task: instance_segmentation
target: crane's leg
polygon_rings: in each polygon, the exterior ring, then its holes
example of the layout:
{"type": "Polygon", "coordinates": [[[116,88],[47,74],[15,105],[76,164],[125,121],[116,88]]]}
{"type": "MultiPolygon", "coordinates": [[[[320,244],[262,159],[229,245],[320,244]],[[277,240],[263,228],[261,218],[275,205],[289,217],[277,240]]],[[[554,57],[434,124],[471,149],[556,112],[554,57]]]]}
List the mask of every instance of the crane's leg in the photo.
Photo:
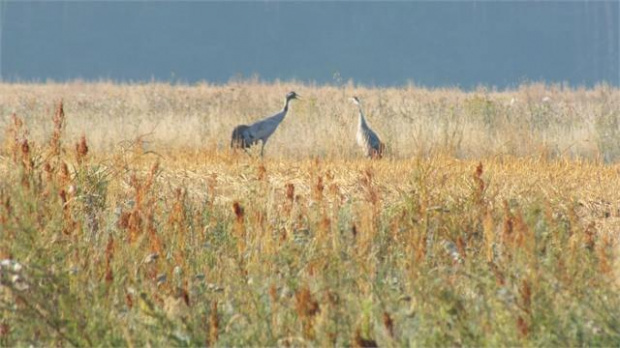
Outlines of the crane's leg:
{"type": "Polygon", "coordinates": [[[261,159],[263,157],[264,153],[265,142],[263,141],[260,143],[262,144],[261,147],[261,154],[260,152],[261,159]]]}

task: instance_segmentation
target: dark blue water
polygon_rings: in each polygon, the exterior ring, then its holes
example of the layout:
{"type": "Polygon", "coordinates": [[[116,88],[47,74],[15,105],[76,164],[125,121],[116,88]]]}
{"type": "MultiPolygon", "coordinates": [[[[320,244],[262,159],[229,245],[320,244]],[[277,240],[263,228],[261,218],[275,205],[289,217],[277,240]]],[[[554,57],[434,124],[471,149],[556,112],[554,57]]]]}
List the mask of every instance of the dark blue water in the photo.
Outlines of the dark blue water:
{"type": "Polygon", "coordinates": [[[598,2],[470,2],[128,2],[5,2],[0,7],[2,34],[1,71],[3,80],[35,81],[81,79],[92,80],[105,79],[134,82],[156,80],[193,83],[199,81],[222,83],[236,77],[247,78],[253,76],[265,81],[294,79],[307,82],[336,83],[349,80],[367,85],[390,86],[411,83],[429,87],[456,86],[467,88],[483,85],[504,88],[530,81],[540,81],[590,86],[602,82],[620,85],[620,7],[618,1],[598,2]]]}

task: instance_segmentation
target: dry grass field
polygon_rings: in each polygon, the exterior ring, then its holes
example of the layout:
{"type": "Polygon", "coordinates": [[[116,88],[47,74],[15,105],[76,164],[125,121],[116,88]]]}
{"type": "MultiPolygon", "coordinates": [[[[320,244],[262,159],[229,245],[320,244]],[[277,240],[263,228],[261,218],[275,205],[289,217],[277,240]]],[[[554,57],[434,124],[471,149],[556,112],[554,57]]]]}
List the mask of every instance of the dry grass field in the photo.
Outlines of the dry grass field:
{"type": "Polygon", "coordinates": [[[349,84],[329,86],[243,81],[220,86],[194,85],[85,83],[53,84],[0,84],[0,329],[0,346],[145,346],[616,346],[620,340],[620,165],[620,90],[607,86],[585,89],[529,84],[511,91],[405,88],[364,88],[349,84]],[[302,96],[266,146],[264,158],[228,149],[232,127],[273,114],[282,107],[285,94],[292,89],[302,96]],[[360,96],[370,123],[387,144],[387,154],[383,160],[365,160],[354,142],[358,113],[347,97],[360,96]]]}

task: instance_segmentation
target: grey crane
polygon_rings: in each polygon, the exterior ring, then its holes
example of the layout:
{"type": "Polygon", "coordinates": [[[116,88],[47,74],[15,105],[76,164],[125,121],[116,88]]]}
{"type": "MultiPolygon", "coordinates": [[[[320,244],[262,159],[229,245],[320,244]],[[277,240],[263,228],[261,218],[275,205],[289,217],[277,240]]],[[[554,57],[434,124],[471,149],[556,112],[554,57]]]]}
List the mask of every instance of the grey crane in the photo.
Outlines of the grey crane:
{"type": "Polygon", "coordinates": [[[239,125],[234,128],[231,139],[231,148],[239,148],[246,149],[261,141],[261,157],[263,156],[266,143],[271,135],[275,132],[279,125],[284,119],[288,111],[290,101],[294,99],[299,99],[299,95],[292,91],[286,95],[285,105],[282,110],[274,115],[249,125],[239,125]]]}
{"type": "Polygon", "coordinates": [[[370,158],[380,158],[382,157],[385,146],[380,140],[376,133],[370,128],[365,118],[364,114],[362,110],[361,103],[358,97],[355,96],[351,98],[354,103],[358,106],[359,114],[359,119],[357,135],[356,137],[358,145],[364,150],[366,156],[370,158]]]}

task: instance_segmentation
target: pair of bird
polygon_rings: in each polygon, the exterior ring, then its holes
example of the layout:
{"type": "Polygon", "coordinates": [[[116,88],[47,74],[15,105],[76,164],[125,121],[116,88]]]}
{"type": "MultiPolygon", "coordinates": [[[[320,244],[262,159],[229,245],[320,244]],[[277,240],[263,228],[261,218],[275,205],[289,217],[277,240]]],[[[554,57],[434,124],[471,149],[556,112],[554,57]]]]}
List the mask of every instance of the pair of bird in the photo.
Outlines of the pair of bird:
{"type": "MultiPolygon", "coordinates": [[[[269,138],[275,131],[279,125],[284,119],[288,111],[290,101],[296,99],[300,99],[298,94],[293,91],[287,94],[284,106],[282,110],[274,115],[249,125],[239,125],[235,127],[232,134],[231,145],[232,148],[240,148],[245,149],[257,144],[260,140],[261,144],[261,157],[264,153],[264,148],[269,138]]],[[[385,146],[380,140],[376,133],[370,128],[364,116],[359,98],[354,96],[351,100],[358,106],[359,112],[359,119],[357,135],[357,143],[363,149],[366,156],[370,158],[380,158],[382,157],[385,146]]]]}

